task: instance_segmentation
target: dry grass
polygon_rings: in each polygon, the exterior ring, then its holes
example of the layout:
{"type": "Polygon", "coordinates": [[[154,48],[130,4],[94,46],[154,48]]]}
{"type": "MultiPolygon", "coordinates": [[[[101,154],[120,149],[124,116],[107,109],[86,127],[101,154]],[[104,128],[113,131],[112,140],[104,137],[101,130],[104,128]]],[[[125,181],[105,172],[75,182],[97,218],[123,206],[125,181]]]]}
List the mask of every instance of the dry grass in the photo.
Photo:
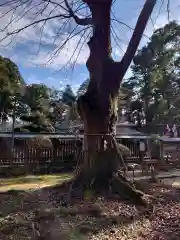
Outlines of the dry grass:
{"type": "MultiPolygon", "coordinates": [[[[85,200],[87,201],[74,200],[71,205],[65,206],[61,206],[61,198],[63,194],[57,189],[52,189],[51,187],[60,183],[65,180],[69,179],[71,176],[67,174],[59,175],[30,176],[17,178],[5,179],[0,179],[0,239],[7,240],[26,240],[31,239],[37,240],[39,234],[43,239],[54,240],[84,240],[88,239],[93,240],[126,240],[135,239],[140,240],[147,239],[151,240],[160,239],[168,240],[175,239],[180,239],[180,231],[179,227],[180,223],[180,193],[179,189],[167,186],[159,185],[151,185],[149,190],[153,195],[158,197],[158,201],[154,203],[154,211],[148,215],[144,214],[134,206],[115,200],[99,198],[93,201],[85,200]]],[[[176,182],[180,181],[176,179],[176,182]]]]}
{"type": "Polygon", "coordinates": [[[0,179],[0,192],[4,192],[12,190],[24,190],[24,191],[40,189],[41,188],[53,186],[61,183],[66,180],[70,179],[71,175],[69,174],[63,174],[59,175],[43,175],[39,176],[31,175],[21,177],[7,178],[0,179]]]}

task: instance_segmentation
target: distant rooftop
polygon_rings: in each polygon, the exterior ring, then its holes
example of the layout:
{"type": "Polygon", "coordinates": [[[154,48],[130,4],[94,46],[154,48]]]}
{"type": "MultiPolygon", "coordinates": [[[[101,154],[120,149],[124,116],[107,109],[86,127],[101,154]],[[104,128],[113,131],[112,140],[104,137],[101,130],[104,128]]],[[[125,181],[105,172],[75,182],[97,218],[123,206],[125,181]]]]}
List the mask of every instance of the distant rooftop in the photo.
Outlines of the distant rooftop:
{"type": "MultiPolygon", "coordinates": [[[[120,137],[122,136],[122,137],[126,136],[133,137],[140,137],[145,136],[143,137],[148,138],[148,135],[144,133],[138,131],[133,127],[136,127],[137,126],[133,123],[126,121],[125,122],[121,122],[117,123],[116,128],[116,135],[120,137]]],[[[80,130],[81,133],[83,133],[83,124],[75,124],[68,127],[62,125],[58,130],[57,132],[62,133],[64,134],[75,130],[75,129],[80,130]]]]}
{"type": "MultiPolygon", "coordinates": [[[[0,126],[0,132],[11,132],[12,130],[13,121],[12,118],[8,117],[8,119],[5,123],[1,123],[0,126]]],[[[17,118],[15,121],[15,128],[19,128],[21,127],[30,125],[30,124],[29,122],[21,121],[21,120],[17,118]]]]}

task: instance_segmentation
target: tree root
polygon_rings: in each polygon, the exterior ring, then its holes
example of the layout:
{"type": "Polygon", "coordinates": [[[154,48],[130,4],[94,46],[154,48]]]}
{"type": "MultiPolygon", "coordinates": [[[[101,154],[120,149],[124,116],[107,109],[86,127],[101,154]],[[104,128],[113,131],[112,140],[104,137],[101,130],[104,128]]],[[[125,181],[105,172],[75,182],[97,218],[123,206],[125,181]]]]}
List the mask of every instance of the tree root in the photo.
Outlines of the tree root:
{"type": "Polygon", "coordinates": [[[89,198],[89,200],[97,196],[104,194],[108,196],[109,194],[113,194],[118,195],[120,200],[125,201],[131,204],[137,205],[149,208],[150,204],[149,199],[150,201],[150,196],[149,196],[142,191],[136,188],[134,184],[126,179],[125,177],[119,174],[115,174],[111,179],[106,187],[98,182],[98,184],[97,185],[97,181],[93,181],[93,183],[90,188],[87,188],[85,183],[85,179],[82,179],[80,176],[76,177],[72,180],[66,183],[68,188],[68,194],[66,195],[65,202],[66,205],[70,203],[72,199],[76,198],[81,199],[85,199],[89,198]],[[87,195],[88,192],[88,197],[87,195]]]}
{"type": "Polygon", "coordinates": [[[145,199],[146,194],[144,193],[140,190],[136,189],[136,188],[133,183],[132,183],[129,181],[123,176],[119,174],[114,176],[111,182],[111,185],[112,193],[116,194],[121,198],[119,199],[125,200],[136,205],[141,205],[145,206],[147,205],[147,201],[145,199]]]}
{"type": "MultiPolygon", "coordinates": [[[[68,192],[65,200],[67,205],[73,198],[83,199],[92,198],[96,196],[113,194],[118,195],[121,200],[124,200],[136,205],[141,205],[145,206],[149,205],[147,199],[147,195],[136,186],[118,171],[118,163],[119,161],[116,156],[116,151],[117,149],[115,145],[115,152],[114,149],[105,152],[101,152],[96,156],[97,160],[93,161],[91,166],[88,168],[84,168],[83,164],[78,165],[76,169],[74,174],[74,178],[67,182],[65,187],[68,192]]],[[[123,157],[120,155],[121,159],[123,162],[123,157]]]]}

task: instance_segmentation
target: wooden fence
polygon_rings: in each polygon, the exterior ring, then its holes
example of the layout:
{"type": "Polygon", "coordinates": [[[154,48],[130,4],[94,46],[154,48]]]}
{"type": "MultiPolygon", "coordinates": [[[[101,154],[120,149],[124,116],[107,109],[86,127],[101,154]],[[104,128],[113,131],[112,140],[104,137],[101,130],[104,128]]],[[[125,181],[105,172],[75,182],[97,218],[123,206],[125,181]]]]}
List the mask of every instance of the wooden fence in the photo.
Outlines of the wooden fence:
{"type": "Polygon", "coordinates": [[[62,167],[68,164],[72,166],[75,163],[78,152],[82,150],[78,146],[79,142],[72,139],[69,140],[59,140],[59,145],[57,146],[49,146],[37,145],[29,140],[18,140],[18,144],[16,144],[16,139],[15,141],[15,145],[13,149],[14,150],[11,150],[11,146],[4,147],[4,144],[0,145],[0,166],[9,166],[7,165],[16,166],[24,165],[28,166],[37,165],[50,164],[62,165],[62,167]]]}
{"type": "MultiPolygon", "coordinates": [[[[21,166],[25,166],[31,169],[37,169],[43,166],[59,169],[72,169],[76,165],[78,157],[82,154],[82,139],[76,139],[73,137],[60,138],[59,136],[52,138],[49,144],[45,144],[41,138],[31,138],[31,139],[23,137],[19,137],[15,138],[14,143],[14,147],[15,148],[11,149],[12,138],[8,137],[0,137],[0,167],[5,166],[14,166],[18,167],[21,166]],[[53,141],[54,138],[57,141],[53,141]],[[32,140],[35,139],[35,141],[32,140]]],[[[134,142],[134,141],[129,142],[129,141],[122,142],[122,139],[117,139],[118,142],[126,145],[130,150],[130,155],[129,159],[133,161],[138,161],[140,155],[138,141],[134,142]]],[[[149,151],[145,155],[146,158],[149,158],[149,151]]]]}

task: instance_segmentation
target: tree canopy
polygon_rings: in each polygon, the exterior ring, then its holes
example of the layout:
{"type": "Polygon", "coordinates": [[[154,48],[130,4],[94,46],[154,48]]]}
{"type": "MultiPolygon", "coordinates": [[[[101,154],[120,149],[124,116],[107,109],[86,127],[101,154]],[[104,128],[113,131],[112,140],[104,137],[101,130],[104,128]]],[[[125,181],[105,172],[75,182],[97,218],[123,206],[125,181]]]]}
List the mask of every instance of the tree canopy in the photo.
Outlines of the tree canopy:
{"type": "Polygon", "coordinates": [[[14,95],[20,94],[21,88],[21,86],[25,84],[24,80],[21,75],[16,64],[9,59],[8,58],[4,58],[0,56],[0,108],[1,120],[7,120],[7,114],[11,111],[12,111],[14,99],[13,100],[14,95]]]}
{"type": "Polygon", "coordinates": [[[179,77],[180,57],[179,53],[180,41],[180,25],[175,22],[171,22],[162,28],[156,30],[152,36],[148,44],[138,51],[137,55],[134,57],[132,69],[132,76],[129,80],[134,86],[134,90],[138,98],[138,99],[142,101],[145,112],[147,122],[162,123],[179,123],[179,96],[180,92],[179,77]]]}
{"type": "Polygon", "coordinates": [[[76,120],[78,117],[77,113],[76,100],[77,98],[70,85],[66,85],[63,90],[48,87],[44,84],[35,84],[27,85],[25,80],[22,77],[16,64],[9,59],[4,58],[0,56],[0,106],[2,119],[5,121],[15,113],[15,117],[17,117],[24,121],[30,122],[30,126],[23,127],[21,128],[17,128],[16,131],[47,132],[51,132],[55,130],[66,118],[67,123],[72,120],[76,120]]]}

